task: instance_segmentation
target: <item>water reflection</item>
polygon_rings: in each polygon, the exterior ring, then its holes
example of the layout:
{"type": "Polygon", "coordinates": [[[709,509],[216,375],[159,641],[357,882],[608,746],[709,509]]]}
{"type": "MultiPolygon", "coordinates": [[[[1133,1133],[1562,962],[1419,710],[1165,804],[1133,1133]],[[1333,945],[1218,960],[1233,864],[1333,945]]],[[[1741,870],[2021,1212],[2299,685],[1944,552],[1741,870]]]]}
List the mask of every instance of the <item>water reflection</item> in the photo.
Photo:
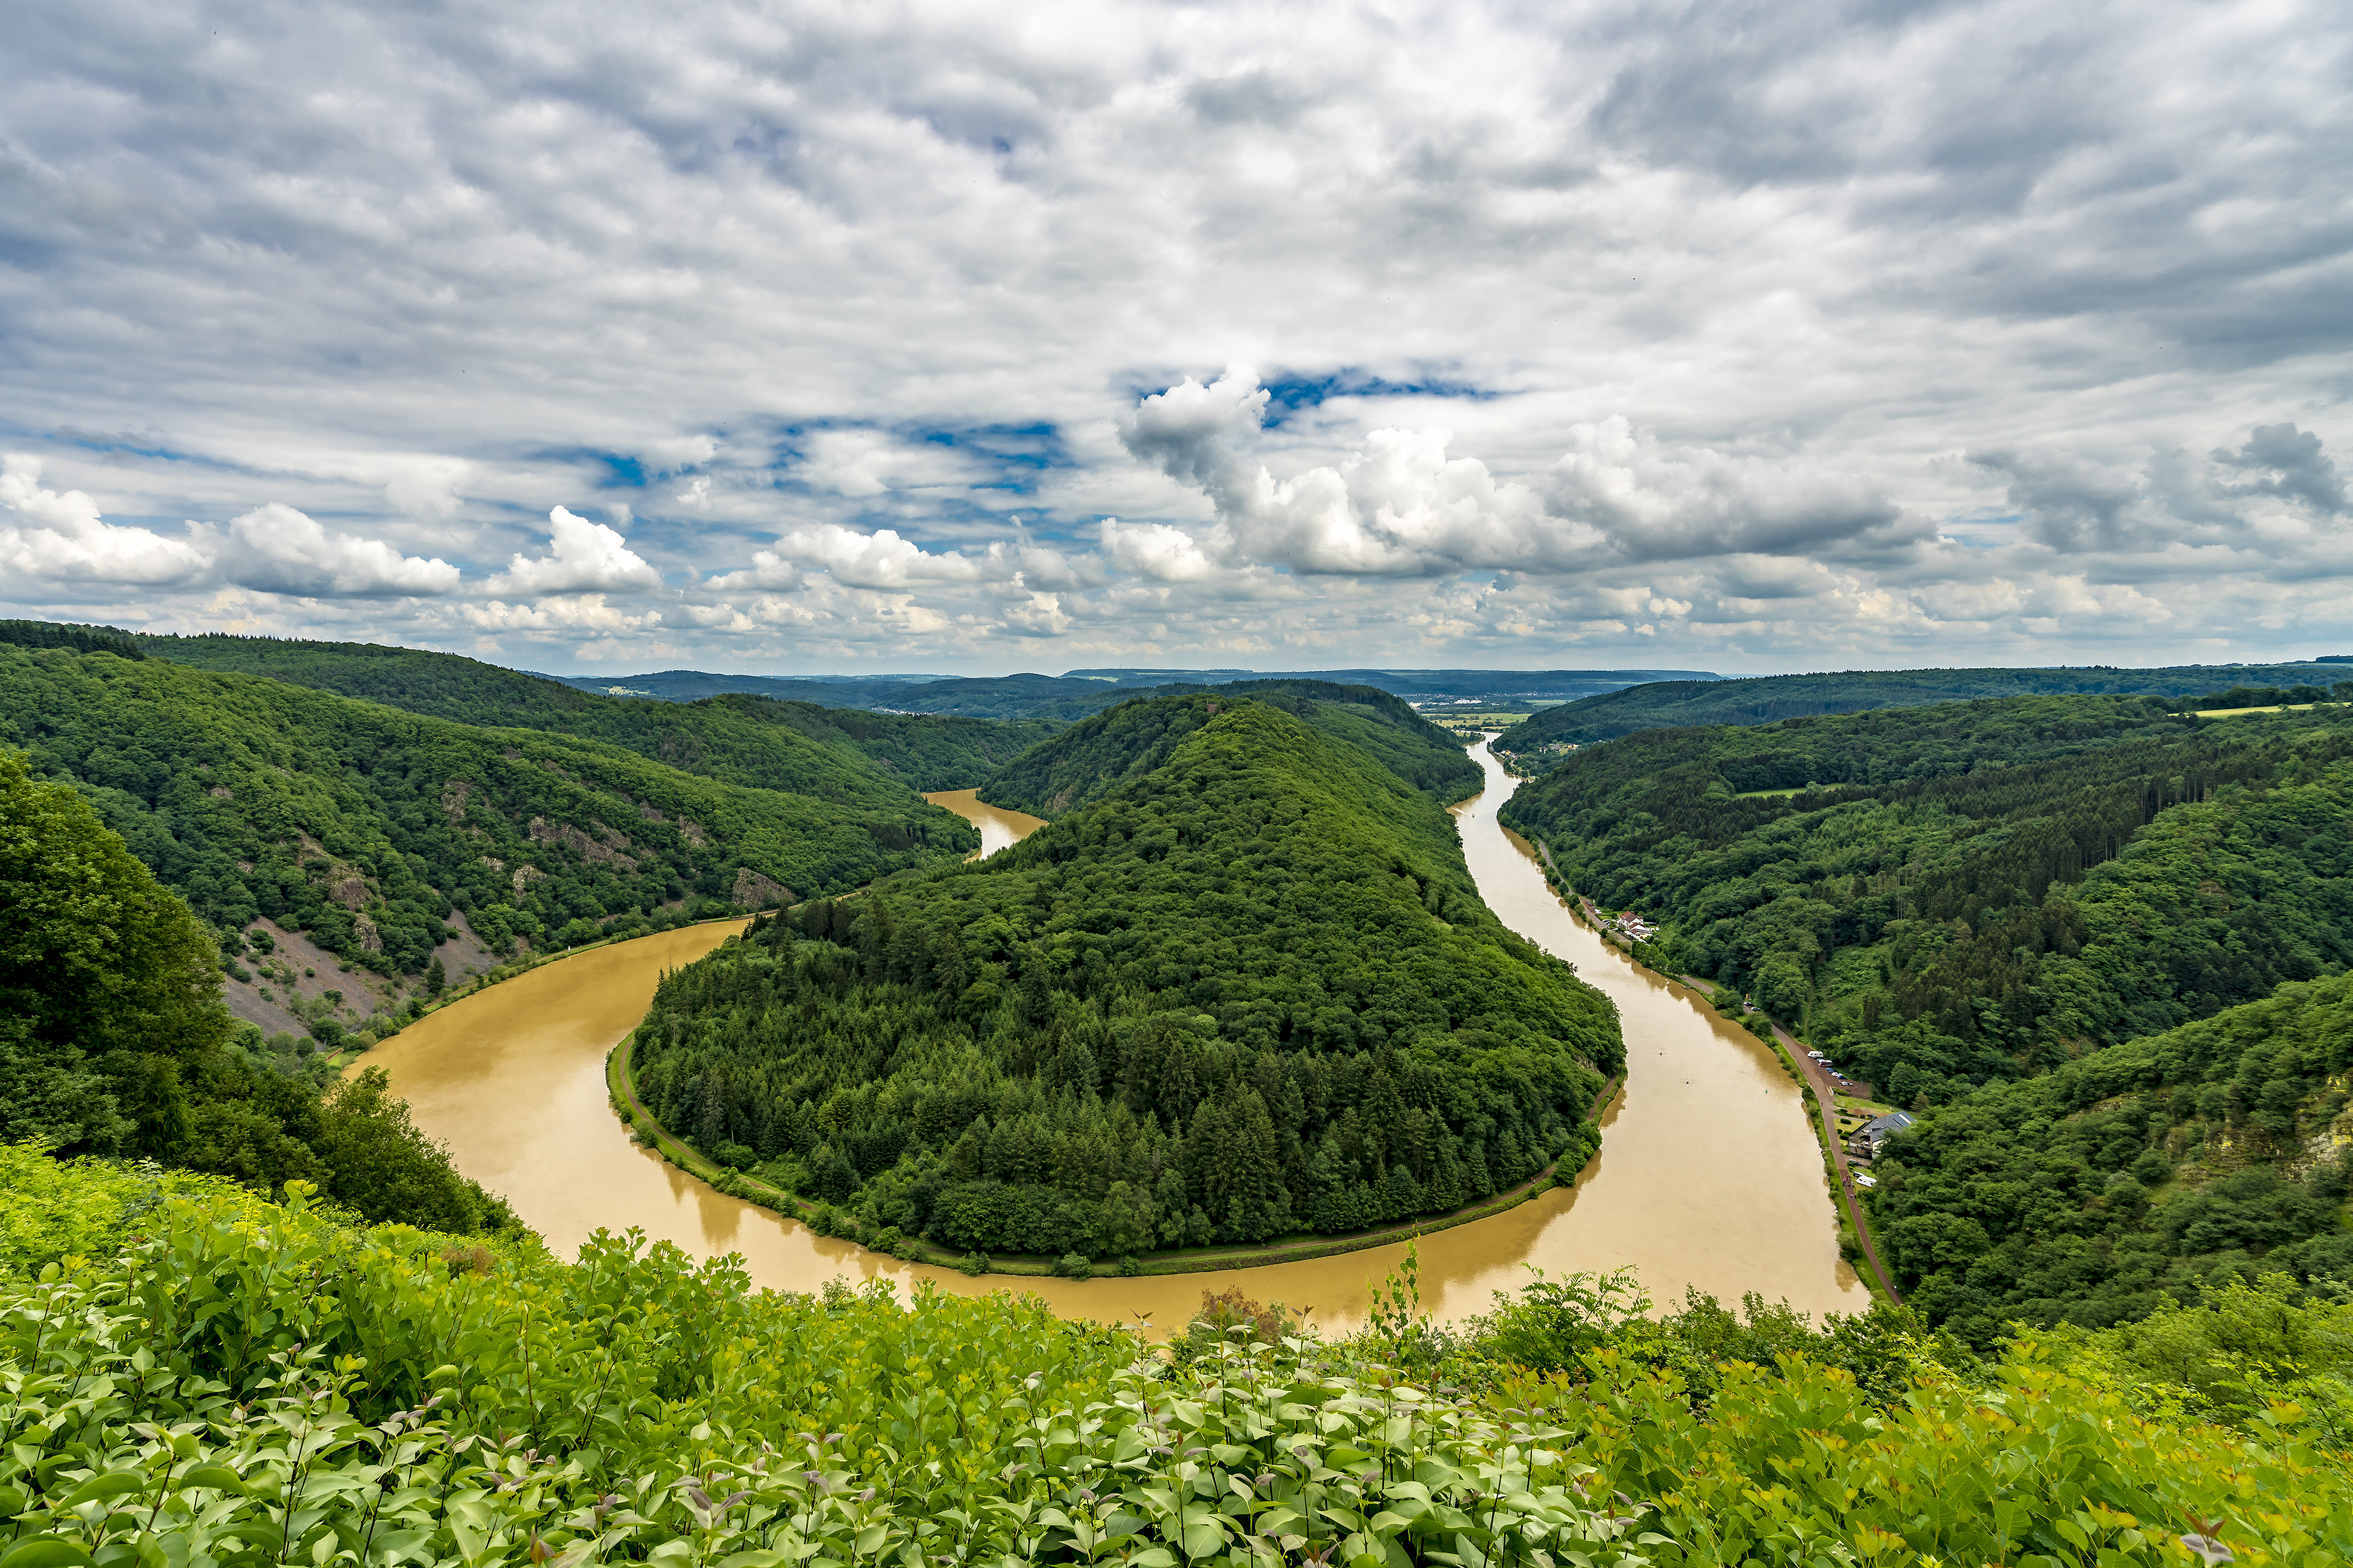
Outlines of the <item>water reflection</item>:
{"type": "MultiPolygon", "coordinates": [[[[1862,1310],[1869,1298],[1837,1254],[1832,1205],[1797,1089],[1761,1044],[1599,941],[1554,898],[1523,845],[1494,820],[1513,784],[1481,746],[1475,753],[1488,775],[1486,792],[1457,811],[1468,861],[1488,902],[1507,924],[1576,966],[1619,1006],[1629,1047],[1628,1080],[1606,1116],[1604,1152],[1577,1184],[1492,1218],[1419,1239],[1425,1306],[1445,1319],[1486,1309],[1493,1290],[1515,1288],[1530,1263],[1553,1272],[1630,1266],[1662,1303],[1679,1300],[1687,1285],[1730,1300],[1751,1289],[1812,1312],[1862,1310]]],[[[361,1059],[385,1068],[422,1128],[449,1145],[459,1168],[506,1196],[560,1254],[568,1255],[596,1228],[637,1226],[702,1257],[739,1252],[757,1284],[807,1291],[832,1278],[935,1280],[945,1290],[1032,1289],[1065,1315],[1182,1323],[1208,1288],[1316,1308],[1315,1321],[1336,1329],[1361,1322],[1368,1289],[1402,1261],[1402,1243],[1308,1262],[1207,1274],[1090,1280],[973,1279],[873,1254],[723,1195],[630,1142],[608,1105],[602,1069],[607,1050],[642,1017],[660,973],[706,953],[734,927],[705,926],[649,937],[565,959],[433,1014],[361,1059]]],[[[981,804],[966,790],[927,797],[976,822],[989,853],[1036,828],[1039,820],[981,804]]]]}

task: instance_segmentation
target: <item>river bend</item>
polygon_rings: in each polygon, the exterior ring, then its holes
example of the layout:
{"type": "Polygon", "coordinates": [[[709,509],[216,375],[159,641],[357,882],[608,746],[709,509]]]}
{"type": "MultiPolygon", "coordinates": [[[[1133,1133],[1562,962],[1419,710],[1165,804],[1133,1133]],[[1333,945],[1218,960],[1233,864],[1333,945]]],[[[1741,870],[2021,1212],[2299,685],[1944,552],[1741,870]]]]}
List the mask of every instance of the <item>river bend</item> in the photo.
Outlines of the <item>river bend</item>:
{"type": "MultiPolygon", "coordinates": [[[[1507,925],[1575,967],[1620,1008],[1629,1062],[1624,1088],[1605,1114],[1603,1152],[1579,1181],[1501,1215],[1419,1239],[1424,1307],[1446,1320],[1487,1309],[1493,1291],[1515,1288],[1531,1264],[1551,1273],[1631,1267],[1662,1307],[1694,1288],[1731,1303],[1751,1289],[1812,1313],[1864,1310],[1869,1295],[1837,1251],[1833,1205],[1799,1089],[1763,1044],[1600,941],[1551,893],[1525,845],[1495,819],[1514,784],[1482,744],[1472,752],[1487,775],[1484,792],[1456,810],[1467,860],[1486,902],[1507,925]]],[[[385,1068],[423,1131],[448,1144],[459,1168],[504,1196],[560,1255],[568,1256],[596,1229],[635,1226],[702,1258],[737,1252],[758,1285],[809,1291],[834,1277],[934,1280],[947,1290],[1032,1289],[1065,1315],[1181,1324],[1208,1288],[1315,1308],[1315,1321],[1340,1330],[1360,1322],[1369,1289],[1402,1260],[1402,1244],[1310,1261],[1206,1274],[1073,1280],[968,1277],[869,1252],[722,1194],[633,1143],[607,1104],[605,1055],[643,1016],[660,974],[705,954],[736,927],[712,924],[649,936],[553,963],[431,1014],[360,1059],[385,1068]]],[[[990,854],[1036,827],[1038,820],[980,804],[968,790],[928,797],[976,822],[990,854]]]]}

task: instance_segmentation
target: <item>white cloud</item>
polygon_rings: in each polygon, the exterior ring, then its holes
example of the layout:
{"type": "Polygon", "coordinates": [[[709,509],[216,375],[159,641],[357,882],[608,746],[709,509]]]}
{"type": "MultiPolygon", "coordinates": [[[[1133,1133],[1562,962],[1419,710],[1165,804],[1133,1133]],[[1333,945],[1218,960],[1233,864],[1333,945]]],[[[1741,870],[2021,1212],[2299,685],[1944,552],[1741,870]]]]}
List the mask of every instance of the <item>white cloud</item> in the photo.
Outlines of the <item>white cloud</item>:
{"type": "Polygon", "coordinates": [[[215,553],[217,574],[234,584],[268,592],[306,596],[375,597],[445,595],[458,589],[459,568],[440,560],[405,556],[384,542],[329,533],[319,522],[300,511],[274,501],[234,519],[215,553]]]}
{"type": "Polygon", "coordinates": [[[607,603],[604,594],[590,593],[552,598],[534,604],[511,604],[498,599],[464,605],[459,609],[466,622],[480,630],[496,633],[508,632],[586,631],[617,633],[654,628],[662,623],[662,613],[652,609],[633,615],[607,603]]]}
{"type": "Polygon", "coordinates": [[[471,473],[471,466],[459,458],[413,456],[390,462],[392,473],[385,487],[385,497],[393,507],[410,517],[443,522],[457,514],[462,504],[460,490],[471,473]]]}
{"type": "Polygon", "coordinates": [[[1794,553],[1869,540],[1881,545],[1914,542],[1931,532],[1864,482],[1807,464],[1732,456],[1702,447],[1668,447],[1620,416],[1570,428],[1568,451],[1549,469],[1544,492],[1497,476],[1479,458],[1448,456],[1452,435],[1444,429],[1375,429],[1344,459],[1281,479],[1242,448],[1264,416],[1270,395],[1249,371],[1232,371],[1207,387],[1191,380],[1143,400],[1120,421],[1127,449],[1178,482],[1199,486],[1219,513],[1213,552],[1229,561],[1275,563],[1306,574],[1428,575],[1462,570],[1588,571],[1616,563],[1733,553],[1794,553]]]}
{"type": "MultiPolygon", "coordinates": [[[[396,581],[409,561],[449,563],[528,619],[546,596],[649,593],[665,578],[714,619],[661,626],[676,658],[1038,663],[1037,626],[1082,658],[1477,661],[1683,658],[1700,666],[2294,651],[2341,623],[2347,537],[2341,215],[2353,201],[2342,88],[2353,14],[2326,5],[1974,0],[1896,8],[1461,5],[1362,7],[1096,0],[1074,10],[679,4],[655,12],[518,0],[497,14],[321,0],[259,29],[144,0],[117,0],[98,26],[63,0],[24,0],[0,110],[1,430],[130,518],[237,519],[272,500],[351,534],[316,581],[396,581]],[[515,558],[506,520],[590,496],[630,521],[515,558]]],[[[9,595],[79,615],[214,615],[208,539],[10,509],[0,512],[9,595]]],[[[290,632],[475,636],[456,605],[322,598],[280,613],[290,632]]],[[[534,659],[567,629],[516,630],[534,659]]]]}
{"type": "Polygon", "coordinates": [[[162,536],[147,529],[105,523],[93,499],[81,490],[52,491],[37,485],[42,465],[35,458],[8,454],[0,464],[0,567],[18,581],[12,597],[22,597],[45,583],[155,587],[187,582],[198,576],[210,563],[193,544],[162,536]]]}
{"type": "Polygon", "coordinates": [[[1165,583],[1198,583],[1219,575],[1222,569],[1198,540],[1181,529],[1160,523],[1124,524],[1115,519],[1105,519],[1099,527],[1103,552],[1118,569],[1165,583]]]}
{"type": "Polygon", "coordinates": [[[485,584],[491,595],[546,595],[648,591],[660,587],[660,574],[628,548],[623,535],[613,528],[582,519],[560,505],[550,510],[551,553],[538,558],[514,553],[506,571],[485,584]]]}

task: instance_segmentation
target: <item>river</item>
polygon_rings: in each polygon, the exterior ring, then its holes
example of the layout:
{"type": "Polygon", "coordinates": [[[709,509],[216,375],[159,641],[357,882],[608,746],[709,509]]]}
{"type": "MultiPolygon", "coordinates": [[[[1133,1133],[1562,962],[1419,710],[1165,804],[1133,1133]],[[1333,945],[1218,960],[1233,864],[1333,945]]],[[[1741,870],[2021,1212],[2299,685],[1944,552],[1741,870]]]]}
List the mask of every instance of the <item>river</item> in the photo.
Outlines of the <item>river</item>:
{"type": "MultiPolygon", "coordinates": [[[[1618,1005],[1628,1047],[1627,1081],[1605,1116],[1604,1150],[1577,1183],[1493,1217],[1419,1239],[1423,1306],[1443,1320],[1487,1309],[1493,1293],[1525,1281],[1525,1264],[1553,1273],[1630,1267],[1662,1307],[1693,1287],[1732,1303],[1749,1289],[1811,1313],[1863,1310],[1869,1295],[1838,1254],[1832,1203],[1798,1089],[1767,1048],[1677,987],[1641,970],[1575,919],[1546,886],[1527,848],[1494,816],[1514,784],[1482,745],[1472,752],[1487,773],[1484,792],[1457,809],[1467,861],[1489,906],[1512,928],[1567,962],[1618,1005]]],[[[631,1142],[607,1101],[604,1057],[643,1015],[660,973],[705,954],[736,927],[715,925],[684,929],[578,954],[508,981],[423,1018],[355,1063],[385,1067],[421,1129],[448,1144],[459,1168],[504,1196],[560,1255],[569,1255],[594,1229],[635,1226],[703,1258],[738,1252],[758,1285],[811,1290],[830,1278],[931,1279],[950,1290],[1033,1289],[1064,1315],[1181,1324],[1208,1289],[1314,1308],[1315,1321],[1337,1330],[1361,1322],[1369,1289],[1402,1261],[1403,1244],[1299,1263],[1211,1273],[1089,1280],[983,1279],[901,1263],[725,1196],[631,1142]]],[[[968,790],[928,797],[975,820],[989,854],[1037,826],[1037,820],[976,803],[968,790]]]]}

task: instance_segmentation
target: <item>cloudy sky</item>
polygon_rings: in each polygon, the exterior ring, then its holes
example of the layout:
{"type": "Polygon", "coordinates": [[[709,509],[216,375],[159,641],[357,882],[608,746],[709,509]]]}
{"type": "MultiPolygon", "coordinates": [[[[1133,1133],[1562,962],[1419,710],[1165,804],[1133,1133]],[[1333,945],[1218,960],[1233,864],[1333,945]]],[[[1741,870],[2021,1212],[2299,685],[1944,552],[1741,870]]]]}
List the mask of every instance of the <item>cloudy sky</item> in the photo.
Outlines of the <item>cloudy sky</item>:
{"type": "Polygon", "coordinates": [[[282,4],[14,0],[0,28],[0,614],[406,642],[549,670],[1050,670],[1094,665],[1647,667],[1749,671],[1972,662],[2217,662],[2352,650],[2353,11],[2327,4],[282,4]]]}

